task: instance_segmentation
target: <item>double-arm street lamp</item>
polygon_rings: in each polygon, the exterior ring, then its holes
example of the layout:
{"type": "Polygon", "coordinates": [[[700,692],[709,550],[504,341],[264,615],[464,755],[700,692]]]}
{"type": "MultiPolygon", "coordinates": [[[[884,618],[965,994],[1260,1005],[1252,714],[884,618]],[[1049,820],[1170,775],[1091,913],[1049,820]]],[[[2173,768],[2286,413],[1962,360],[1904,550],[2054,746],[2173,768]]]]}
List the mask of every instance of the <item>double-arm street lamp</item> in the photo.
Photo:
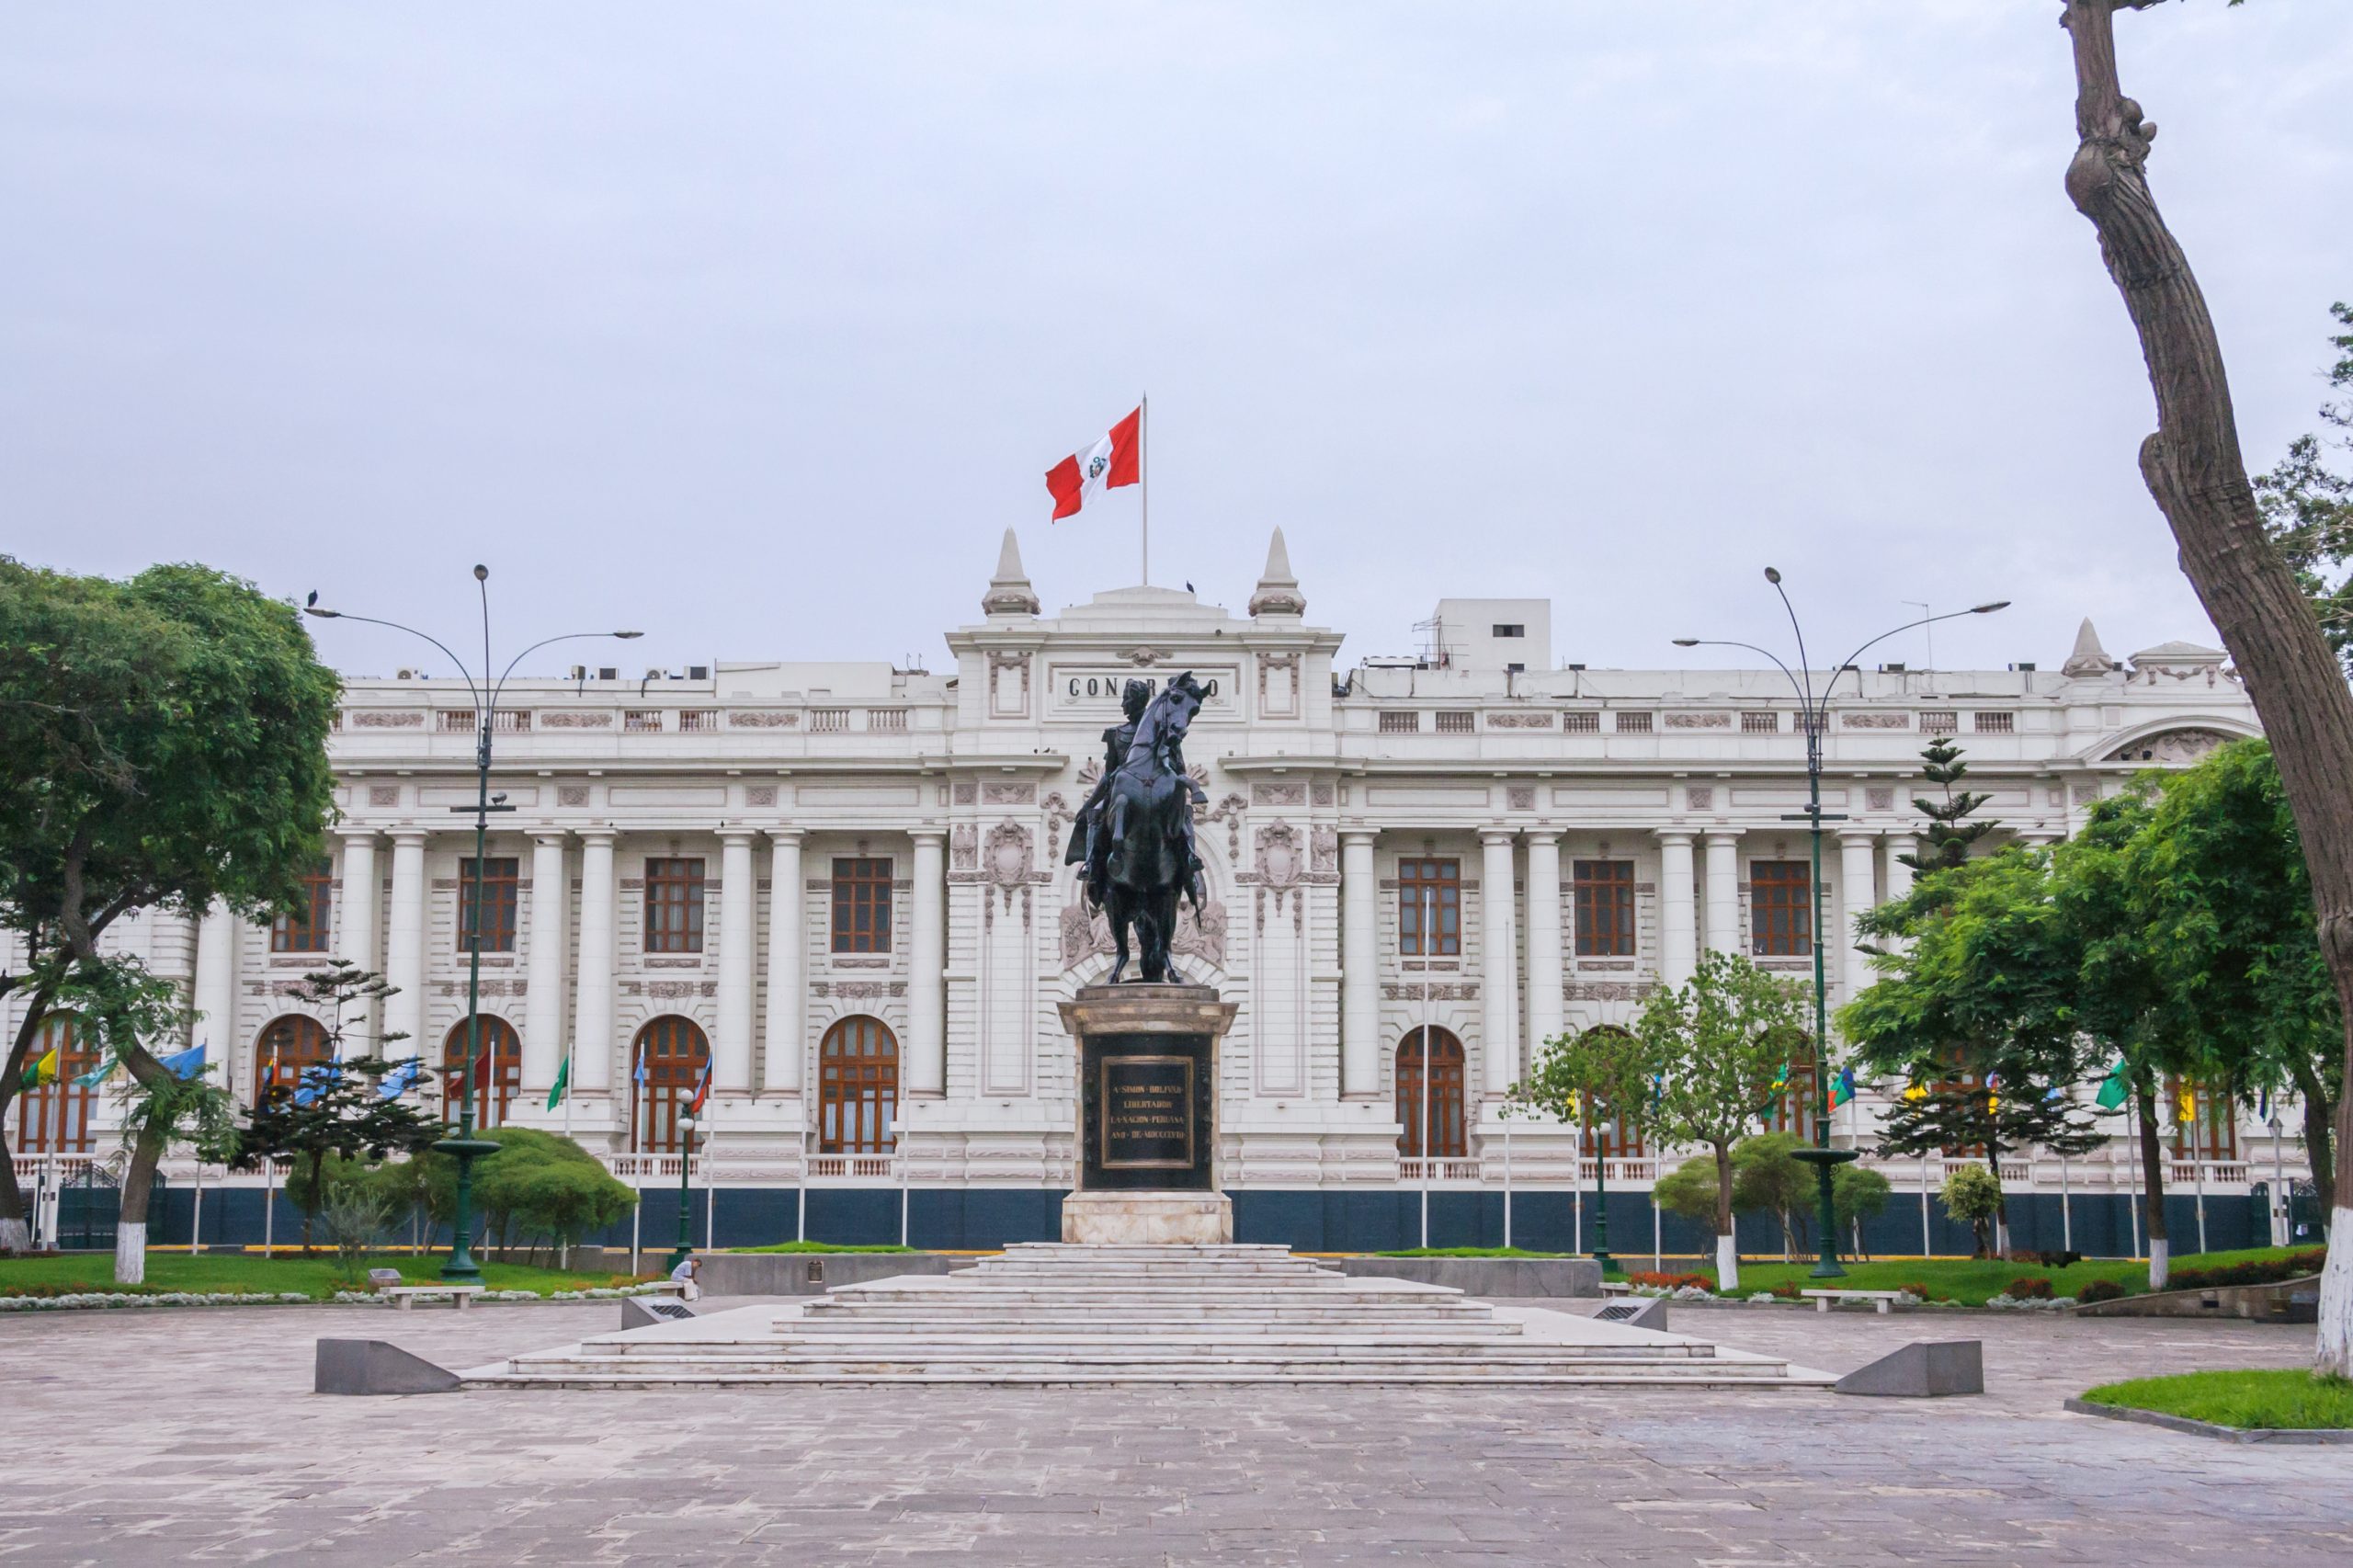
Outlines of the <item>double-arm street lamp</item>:
{"type": "Polygon", "coordinates": [[[497,698],[522,658],[555,642],[593,638],[636,639],[643,634],[634,631],[565,634],[542,640],[521,650],[494,680],[491,679],[491,635],[485,565],[472,568],[480,597],[483,634],[482,678],[479,683],[459,656],[431,635],[402,624],[320,607],[316,591],[311,594],[304,612],[319,619],[339,619],[396,630],[429,642],[451,660],[468,685],[475,710],[477,802],[449,810],[475,814],[475,854],[468,946],[470,958],[466,1023],[467,1048],[460,1075],[460,1108],[457,1134],[431,1145],[434,1150],[455,1157],[458,1166],[450,1256],[438,1273],[442,1280],[479,1284],[482,1273],[471,1251],[472,1163],[498,1152],[497,1142],[474,1137],[473,1084],[481,1051],[479,997],[487,821],[489,814],[514,811],[502,795],[494,800],[488,788],[497,698]]]}
{"type": "Polygon", "coordinates": [[[1859,1149],[1831,1149],[1824,936],[1828,929],[1823,907],[1823,824],[1844,819],[1843,813],[1824,814],[1821,795],[1823,747],[1831,697],[1840,673],[1855,668],[1859,690],[1861,676],[1856,659],[1889,637],[1941,620],[1996,612],[2010,601],[1998,601],[1908,621],[1870,639],[1832,667],[1819,694],[1815,693],[1802,630],[1778,570],[1768,566],[1764,574],[1781,599],[1796,641],[1798,663],[1795,670],[1768,650],[1748,642],[1691,638],[1673,639],[1677,647],[1716,646],[1738,648],[1763,655],[1783,672],[1801,702],[1809,790],[1807,809],[1783,819],[1809,823],[1812,845],[1812,878],[1810,885],[1811,946],[1813,961],[1814,1086],[1817,1100],[1813,1148],[1796,1150],[1796,1157],[1815,1166],[1821,1244],[1812,1278],[1843,1277],[1834,1232],[1833,1166],[1859,1158],[1859,1149]]]}

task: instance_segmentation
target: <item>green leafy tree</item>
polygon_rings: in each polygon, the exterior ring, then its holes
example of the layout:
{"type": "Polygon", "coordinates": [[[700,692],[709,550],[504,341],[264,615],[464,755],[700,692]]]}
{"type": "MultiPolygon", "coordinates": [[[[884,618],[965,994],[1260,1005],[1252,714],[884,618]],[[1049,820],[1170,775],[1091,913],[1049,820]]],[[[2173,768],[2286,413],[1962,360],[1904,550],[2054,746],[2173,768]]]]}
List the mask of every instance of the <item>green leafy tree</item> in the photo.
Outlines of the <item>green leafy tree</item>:
{"type": "Polygon", "coordinates": [[[2106,1140],[2092,1114],[2068,1097],[2072,1087],[2107,1064],[2080,1030],[2075,1007],[2083,946],[2052,893],[2049,853],[2013,846],[1995,855],[1939,870],[1907,894],[1870,913],[1861,925],[1871,935],[1902,938],[1901,945],[1871,959],[1878,979],[1838,1014],[1842,1029],[1873,1075],[1908,1084],[1882,1118],[1880,1147],[1891,1155],[1914,1155],[1957,1148],[1984,1149],[1998,1188],[2003,1154],[2037,1144],[2068,1155],[2086,1153],[2106,1140]]]}
{"type": "MultiPolygon", "coordinates": [[[[494,1236],[502,1256],[519,1241],[535,1250],[542,1246],[566,1249],[580,1237],[626,1218],[638,1199],[635,1193],[576,1142],[557,1134],[511,1126],[494,1129],[484,1134],[501,1145],[499,1157],[477,1168],[476,1194],[484,1214],[485,1234],[494,1236]]],[[[429,1157],[432,1165],[450,1168],[449,1182],[454,1185],[454,1162],[438,1153],[429,1157]]]]}
{"type": "Polygon", "coordinates": [[[1704,1226],[1711,1236],[1718,1234],[1717,1226],[1721,1222],[1720,1176],[1711,1154],[1684,1161],[1654,1183],[1654,1198],[1659,1209],[1704,1226]]]}
{"type": "Polygon", "coordinates": [[[1712,1152],[1717,1181],[1715,1231],[1720,1287],[1736,1288],[1739,1269],[1734,1234],[1732,1147],[1752,1127],[1789,1064],[1789,1040],[1802,1036],[1804,989],[1759,969],[1744,955],[1710,950],[1685,985],[1654,991],[1639,1015],[1633,1032],[1656,1075],[1648,1124],[1666,1144],[1704,1145],[1712,1152]]]}
{"type": "MultiPolygon", "coordinates": [[[[2348,674],[2353,674],[2353,477],[2329,468],[2327,448],[2353,453],[2353,402],[2331,402],[2320,407],[2319,417],[2335,434],[2307,434],[2294,439],[2279,464],[2252,481],[2268,538],[2293,572],[2320,620],[2325,637],[2348,674]]],[[[2332,392],[2353,392],[2353,305],[2339,301],[2329,308],[2335,322],[2348,330],[2329,339],[2337,358],[2327,378],[2332,392]]]]}
{"type": "Polygon", "coordinates": [[[1876,1218],[1887,1209],[1893,1189],[1885,1175],[1854,1163],[1838,1165],[1833,1175],[1833,1220],[1838,1231],[1849,1236],[1855,1256],[1862,1261],[1870,1261],[1864,1242],[1863,1222],[1876,1218]]]}
{"type": "Polygon", "coordinates": [[[1913,804],[1929,822],[1920,835],[1925,844],[1920,851],[1897,857],[1904,864],[1923,873],[1957,867],[1968,861],[1973,846],[2000,824],[1994,819],[1974,820],[1974,814],[1991,797],[1961,787],[1969,773],[1961,747],[1941,734],[1930,741],[1921,753],[1924,778],[1941,789],[1938,798],[1915,797],[1913,804]]]}
{"type": "Polygon", "coordinates": [[[1983,1258],[1991,1253],[1989,1226],[2002,1210],[2005,1197],[1998,1178],[1987,1168],[1972,1165],[1957,1166],[1947,1174],[1939,1196],[1944,1206],[1953,1220],[1971,1225],[1974,1240],[1974,1256],[1983,1258]]]}
{"type": "Polygon", "coordinates": [[[1657,1071],[1641,1037],[1623,1030],[1604,1027],[1551,1037],[1539,1050],[1528,1078],[1512,1085],[1506,1095],[1507,1108],[1552,1117],[1562,1123],[1640,1120],[1657,1071]]]}
{"type": "Polygon", "coordinates": [[[1763,1210],[1774,1213],[1782,1232],[1784,1262],[1795,1260],[1792,1248],[1809,1244],[1808,1207],[1816,1200],[1817,1184],[1809,1168],[1794,1155],[1802,1142],[1793,1132],[1769,1131],[1745,1137],[1732,1148],[1734,1211],[1763,1210]]]}
{"type": "MultiPolygon", "coordinates": [[[[239,1166],[249,1169],[270,1158],[292,1161],[297,1167],[287,1189],[302,1212],[302,1246],[311,1250],[314,1221],[331,1195],[327,1176],[330,1161],[383,1160],[391,1154],[419,1154],[443,1136],[441,1121],[394,1095],[381,1092],[386,1074],[412,1067],[372,1054],[343,1056],[348,1022],[356,1011],[394,994],[380,976],[338,959],[324,969],[307,972],[293,989],[296,1002],[324,1012],[331,1050],[329,1062],[305,1069],[300,1084],[274,1084],[251,1112],[241,1140],[239,1166]]],[[[392,1041],[405,1037],[388,1033],[382,1040],[392,1041]]]]}
{"type": "MultiPolygon", "coordinates": [[[[324,747],[340,690],[336,676],[318,662],[291,607],[266,598],[247,584],[197,565],[159,565],[124,581],[45,571],[0,556],[0,926],[17,936],[20,960],[0,978],[0,996],[20,993],[23,1009],[0,1066],[0,1130],[15,1123],[7,1111],[31,1046],[53,1010],[70,1005],[140,1085],[157,1087],[169,1076],[131,1018],[111,1019],[88,998],[132,994],[142,973],[134,959],[100,951],[104,936],[125,917],[148,909],[197,918],[216,903],[257,920],[300,904],[302,876],[321,856],[334,794],[324,747]]],[[[165,1118],[144,1121],[124,1181],[116,1269],[121,1282],[143,1279],[146,1210],[154,1170],[176,1128],[165,1118]]],[[[10,1160],[0,1157],[0,1250],[24,1244],[24,1207],[10,1160]]]]}

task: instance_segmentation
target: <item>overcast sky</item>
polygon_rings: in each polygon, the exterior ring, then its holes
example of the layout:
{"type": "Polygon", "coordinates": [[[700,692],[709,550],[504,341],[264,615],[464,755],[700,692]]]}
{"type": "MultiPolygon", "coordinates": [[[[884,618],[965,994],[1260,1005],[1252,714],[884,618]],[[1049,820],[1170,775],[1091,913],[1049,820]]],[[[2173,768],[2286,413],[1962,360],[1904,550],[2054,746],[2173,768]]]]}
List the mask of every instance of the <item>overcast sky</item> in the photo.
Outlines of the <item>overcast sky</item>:
{"type": "MultiPolygon", "coordinates": [[[[1759,0],[1382,4],[197,6],[155,3],[16,7],[0,76],[0,551],[106,574],[191,558],[351,608],[467,637],[472,563],[490,565],[503,646],[585,626],[642,626],[631,667],[732,658],[943,658],[939,632],[971,620],[1007,525],[1050,609],[1138,579],[1133,490],[1050,528],[1042,472],[1151,393],[1154,579],[1240,609],[1279,523],[1315,621],[1347,632],[1347,658],[1406,650],[1439,596],[1550,595],[1559,659],[1676,665],[1671,635],[1775,636],[1763,564],[1783,569],[1819,644],[1849,644],[1932,605],[2011,597],[2006,614],[1939,631],[1938,664],[2059,661],[2086,613],[2114,653],[2210,632],[2133,464],[2153,406],[2127,318],[2059,181],[2073,145],[2071,65],[2054,0],[1759,0]]],[[[2250,464],[2267,468],[2322,401],[2328,301],[2353,296],[2353,7],[2341,0],[2191,0],[2119,19],[2126,85],[2163,127],[2151,171],[2220,322],[2250,464]]],[[[348,626],[320,629],[326,657],[355,674],[415,662],[409,647],[348,626]]]]}

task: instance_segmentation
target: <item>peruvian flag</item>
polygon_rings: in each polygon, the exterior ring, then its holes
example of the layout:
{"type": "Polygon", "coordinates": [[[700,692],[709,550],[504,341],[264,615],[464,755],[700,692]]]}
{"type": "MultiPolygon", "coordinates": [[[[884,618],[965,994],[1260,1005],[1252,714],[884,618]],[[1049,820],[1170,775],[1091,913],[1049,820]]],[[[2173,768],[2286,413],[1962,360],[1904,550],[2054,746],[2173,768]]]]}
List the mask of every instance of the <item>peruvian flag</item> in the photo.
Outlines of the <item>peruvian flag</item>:
{"type": "Polygon", "coordinates": [[[1139,483],[1141,466],[1141,407],[1120,421],[1089,449],[1064,459],[1046,474],[1046,483],[1055,505],[1051,518],[1056,521],[1077,513],[1087,499],[1100,491],[1139,483]]]}

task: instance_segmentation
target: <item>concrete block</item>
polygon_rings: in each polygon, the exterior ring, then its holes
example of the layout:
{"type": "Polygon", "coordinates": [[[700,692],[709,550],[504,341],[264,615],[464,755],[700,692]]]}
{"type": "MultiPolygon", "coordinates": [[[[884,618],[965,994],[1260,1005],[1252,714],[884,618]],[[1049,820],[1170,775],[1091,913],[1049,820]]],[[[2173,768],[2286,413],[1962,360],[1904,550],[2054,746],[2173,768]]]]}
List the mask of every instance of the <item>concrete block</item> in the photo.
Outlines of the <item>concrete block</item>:
{"type": "Polygon", "coordinates": [[[664,1297],[625,1298],[621,1302],[620,1330],[625,1331],[690,1319],[699,1315],[694,1307],[681,1301],[664,1297]]]}
{"type": "Polygon", "coordinates": [[[1981,1342],[1975,1341],[1914,1342],[1839,1379],[1833,1392],[1847,1394],[1896,1397],[1935,1397],[1984,1392],[1981,1342]]]}
{"type": "Polygon", "coordinates": [[[455,1391],[461,1381],[454,1373],[385,1341],[323,1338],[316,1342],[314,1393],[347,1395],[392,1395],[435,1393],[455,1391]]]}

